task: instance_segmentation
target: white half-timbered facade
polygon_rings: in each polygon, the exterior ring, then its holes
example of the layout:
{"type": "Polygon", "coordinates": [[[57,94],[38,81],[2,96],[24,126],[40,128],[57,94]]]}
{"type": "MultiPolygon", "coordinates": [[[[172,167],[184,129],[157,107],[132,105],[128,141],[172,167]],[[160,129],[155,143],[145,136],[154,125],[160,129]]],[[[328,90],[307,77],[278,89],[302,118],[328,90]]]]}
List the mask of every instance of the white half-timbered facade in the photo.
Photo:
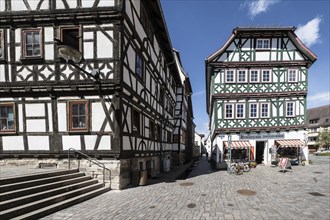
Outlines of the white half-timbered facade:
{"type": "Polygon", "coordinates": [[[239,27],[234,29],[231,36],[224,46],[206,59],[207,109],[210,120],[210,127],[213,152],[212,156],[218,164],[226,159],[255,160],[259,163],[269,164],[277,149],[284,147],[292,147],[299,155],[299,146],[303,151],[304,156],[308,158],[308,151],[304,144],[304,135],[306,127],[306,104],[308,69],[317,58],[299,39],[294,33],[295,27],[265,28],[247,28],[239,27]]]}
{"type": "Polygon", "coordinates": [[[0,151],[1,159],[18,158],[56,158],[60,160],[67,157],[68,148],[74,148],[97,159],[108,160],[113,164],[112,188],[122,188],[130,184],[139,184],[139,171],[147,170],[150,177],[159,173],[164,160],[171,161],[174,110],[176,103],[176,85],[181,81],[174,63],[172,47],[159,1],[132,0],[0,0],[0,109],[1,113],[0,130],[0,151]],[[60,49],[70,47],[78,57],[60,49]]]}
{"type": "Polygon", "coordinates": [[[189,78],[183,67],[181,60],[179,51],[174,49],[175,63],[179,71],[180,81],[177,87],[176,94],[176,103],[174,111],[174,119],[173,142],[173,161],[174,165],[181,165],[186,162],[192,159],[193,155],[193,151],[194,141],[190,140],[196,135],[191,135],[195,133],[194,125],[193,127],[192,123],[193,113],[191,100],[192,90],[189,78]]]}

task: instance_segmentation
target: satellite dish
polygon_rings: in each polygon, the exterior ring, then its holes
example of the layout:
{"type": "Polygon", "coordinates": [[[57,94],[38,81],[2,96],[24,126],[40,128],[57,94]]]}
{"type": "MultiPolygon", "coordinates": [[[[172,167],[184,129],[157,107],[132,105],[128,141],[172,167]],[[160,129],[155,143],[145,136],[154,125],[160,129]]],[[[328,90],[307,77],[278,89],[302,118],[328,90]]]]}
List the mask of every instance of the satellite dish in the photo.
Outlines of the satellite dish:
{"type": "Polygon", "coordinates": [[[69,46],[65,45],[59,45],[57,48],[60,56],[67,62],[71,60],[75,63],[79,63],[82,59],[82,53],[79,51],[69,46]]]}

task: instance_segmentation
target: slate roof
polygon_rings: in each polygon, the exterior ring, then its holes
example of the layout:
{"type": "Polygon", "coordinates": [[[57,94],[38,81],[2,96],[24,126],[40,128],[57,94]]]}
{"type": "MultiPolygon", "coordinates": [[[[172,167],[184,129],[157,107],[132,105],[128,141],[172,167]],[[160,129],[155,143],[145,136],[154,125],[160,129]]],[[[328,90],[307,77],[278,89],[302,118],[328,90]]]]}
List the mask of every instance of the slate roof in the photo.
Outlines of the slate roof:
{"type": "Polygon", "coordinates": [[[307,124],[308,128],[328,127],[330,127],[330,105],[325,105],[327,106],[324,106],[313,108],[307,110],[307,124]],[[315,123],[310,123],[315,120],[315,122],[317,119],[317,122],[315,123]]]}

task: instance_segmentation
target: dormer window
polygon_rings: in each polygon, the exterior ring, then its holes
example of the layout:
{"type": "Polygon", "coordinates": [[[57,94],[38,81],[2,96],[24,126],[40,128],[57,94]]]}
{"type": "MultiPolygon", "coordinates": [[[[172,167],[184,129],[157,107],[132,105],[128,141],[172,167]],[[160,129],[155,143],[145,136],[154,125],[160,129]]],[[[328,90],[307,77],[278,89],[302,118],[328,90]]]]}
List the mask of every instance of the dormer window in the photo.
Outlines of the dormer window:
{"type": "Polygon", "coordinates": [[[256,49],[270,49],[270,40],[268,39],[257,39],[256,45],[256,49]]]}

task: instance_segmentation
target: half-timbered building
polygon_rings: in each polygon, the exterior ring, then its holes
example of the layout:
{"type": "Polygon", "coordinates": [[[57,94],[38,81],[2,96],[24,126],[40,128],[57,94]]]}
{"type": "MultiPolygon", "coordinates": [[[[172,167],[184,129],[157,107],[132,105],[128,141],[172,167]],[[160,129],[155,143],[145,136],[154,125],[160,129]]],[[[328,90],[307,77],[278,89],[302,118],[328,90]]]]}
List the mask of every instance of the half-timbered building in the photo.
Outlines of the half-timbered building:
{"type": "Polygon", "coordinates": [[[226,159],[255,160],[259,163],[269,164],[277,149],[283,147],[291,147],[297,156],[301,149],[305,157],[308,158],[308,151],[304,142],[304,135],[306,127],[306,104],[308,69],[317,58],[299,39],[294,33],[295,27],[267,27],[263,28],[255,27],[237,27],[223,47],[210,56],[206,60],[207,111],[209,115],[211,136],[214,160],[219,164],[226,159]]]}
{"type": "Polygon", "coordinates": [[[95,158],[102,160],[111,171],[111,188],[122,188],[130,184],[137,184],[139,180],[139,171],[146,170],[149,177],[159,174],[163,158],[171,159],[174,110],[176,103],[176,84],[181,82],[176,67],[171,43],[159,1],[132,0],[0,0],[0,109],[1,113],[0,130],[0,149],[1,159],[5,161],[20,159],[37,161],[35,163],[51,161],[59,165],[64,162],[69,149],[73,148],[95,158]]]}
{"type": "Polygon", "coordinates": [[[192,155],[194,143],[195,142],[190,139],[194,138],[195,128],[193,121],[193,114],[191,97],[192,93],[192,89],[188,75],[185,71],[182,64],[179,52],[174,49],[175,62],[179,73],[180,79],[180,83],[178,83],[176,97],[176,103],[174,111],[174,120],[173,143],[173,165],[181,165],[186,162],[192,159],[192,155]]]}

